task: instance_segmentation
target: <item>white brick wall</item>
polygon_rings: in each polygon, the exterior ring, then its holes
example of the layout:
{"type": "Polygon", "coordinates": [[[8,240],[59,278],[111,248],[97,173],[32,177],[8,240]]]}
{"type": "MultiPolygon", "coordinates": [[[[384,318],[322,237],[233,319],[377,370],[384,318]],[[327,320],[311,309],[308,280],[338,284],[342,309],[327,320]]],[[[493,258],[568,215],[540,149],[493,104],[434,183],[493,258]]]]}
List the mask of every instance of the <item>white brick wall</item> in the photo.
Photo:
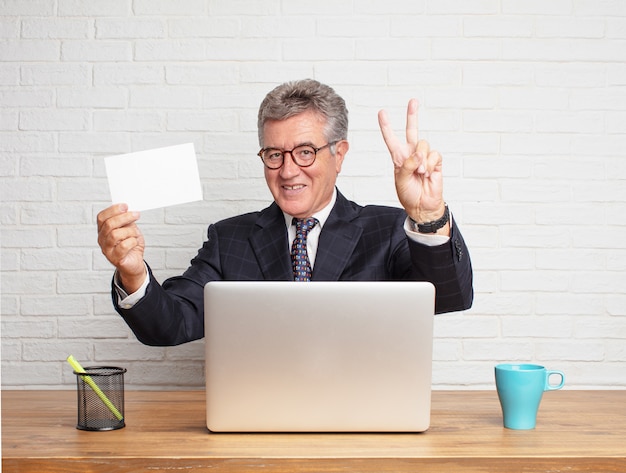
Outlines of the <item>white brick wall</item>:
{"type": "Polygon", "coordinates": [[[96,244],[95,216],[109,200],[102,157],[190,141],[196,146],[206,201],[142,214],[142,226],[148,245],[146,256],[160,279],[182,272],[202,242],[209,222],[266,205],[269,199],[256,153],[256,109],[267,91],[287,79],[313,77],[333,85],[349,102],[352,146],[339,182],[344,194],[363,203],[376,202],[396,205],[390,163],[377,126],[376,111],[387,107],[400,134],[406,103],[412,95],[420,99],[422,134],[444,155],[445,194],[470,246],[475,269],[476,305],[468,312],[437,317],[435,331],[435,388],[493,388],[493,364],[504,361],[533,361],[566,371],[569,388],[626,388],[626,2],[587,0],[529,1],[499,0],[327,0],[319,2],[267,0],[0,0],[0,120],[2,388],[65,388],[75,383],[65,359],[70,352],[85,364],[115,364],[127,367],[129,387],[201,387],[203,382],[203,341],[172,348],[151,348],[140,345],[112,309],[109,297],[110,268],[96,244]]]}

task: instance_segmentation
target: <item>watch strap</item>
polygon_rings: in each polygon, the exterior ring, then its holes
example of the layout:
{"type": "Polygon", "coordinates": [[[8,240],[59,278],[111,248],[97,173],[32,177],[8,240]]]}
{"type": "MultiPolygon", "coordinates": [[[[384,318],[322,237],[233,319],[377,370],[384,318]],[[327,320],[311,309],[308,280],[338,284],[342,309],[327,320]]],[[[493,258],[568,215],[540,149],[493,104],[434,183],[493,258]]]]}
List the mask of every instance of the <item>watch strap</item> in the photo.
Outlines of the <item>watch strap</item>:
{"type": "Polygon", "coordinates": [[[439,229],[443,227],[449,222],[450,216],[449,210],[447,204],[444,204],[445,208],[443,216],[436,220],[428,222],[420,223],[416,222],[411,218],[409,217],[410,224],[411,230],[421,233],[436,233],[439,229]]]}

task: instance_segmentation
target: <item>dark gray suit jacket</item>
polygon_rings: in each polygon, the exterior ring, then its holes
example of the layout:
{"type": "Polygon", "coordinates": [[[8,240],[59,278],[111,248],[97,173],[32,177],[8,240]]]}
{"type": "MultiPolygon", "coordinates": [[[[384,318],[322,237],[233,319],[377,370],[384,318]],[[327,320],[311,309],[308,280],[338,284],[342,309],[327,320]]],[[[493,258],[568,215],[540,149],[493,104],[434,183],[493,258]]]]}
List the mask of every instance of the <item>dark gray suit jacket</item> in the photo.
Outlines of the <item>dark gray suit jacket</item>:
{"type": "MultiPolygon", "coordinates": [[[[150,282],[145,296],[131,309],[122,309],[117,304],[117,293],[113,290],[114,306],[143,344],[159,346],[176,345],[204,337],[203,288],[207,282],[215,280],[293,280],[287,234],[282,210],[274,203],[264,210],[233,217],[209,226],[207,240],[183,275],[168,279],[161,286],[150,272],[150,282]]],[[[473,299],[472,270],[469,253],[456,223],[448,244],[432,247],[410,241],[402,227],[407,215],[403,209],[383,206],[362,206],[349,201],[338,191],[336,202],[321,232],[311,280],[338,281],[369,281],[402,280],[431,281],[436,287],[436,313],[468,309],[473,299]]]]}

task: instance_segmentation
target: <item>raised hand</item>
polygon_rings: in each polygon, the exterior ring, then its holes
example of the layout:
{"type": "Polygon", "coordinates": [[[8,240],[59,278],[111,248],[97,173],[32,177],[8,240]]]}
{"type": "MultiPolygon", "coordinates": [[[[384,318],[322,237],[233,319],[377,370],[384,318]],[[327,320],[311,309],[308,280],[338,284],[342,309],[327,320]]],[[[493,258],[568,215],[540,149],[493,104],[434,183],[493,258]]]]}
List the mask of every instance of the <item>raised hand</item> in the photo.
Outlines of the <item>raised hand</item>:
{"type": "Polygon", "coordinates": [[[429,143],[425,140],[420,140],[418,132],[418,103],[416,99],[411,99],[407,105],[406,138],[405,143],[395,135],[391,125],[386,111],[382,110],[378,113],[378,119],[383,138],[390,153],[394,166],[395,185],[399,200],[409,216],[415,221],[421,223],[436,220],[444,214],[445,206],[443,192],[442,157],[438,152],[430,149],[429,143]]]}

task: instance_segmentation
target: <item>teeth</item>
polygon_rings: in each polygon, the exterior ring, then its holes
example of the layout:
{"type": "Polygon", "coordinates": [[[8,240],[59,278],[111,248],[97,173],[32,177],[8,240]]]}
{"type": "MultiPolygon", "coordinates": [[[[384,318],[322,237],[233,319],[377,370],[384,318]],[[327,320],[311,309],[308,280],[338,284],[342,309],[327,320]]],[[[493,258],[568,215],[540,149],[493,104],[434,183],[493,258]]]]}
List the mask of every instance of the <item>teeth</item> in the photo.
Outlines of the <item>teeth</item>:
{"type": "Polygon", "coordinates": [[[304,185],[296,185],[292,186],[285,186],[283,187],[289,190],[295,190],[299,189],[304,188],[304,185]]]}

